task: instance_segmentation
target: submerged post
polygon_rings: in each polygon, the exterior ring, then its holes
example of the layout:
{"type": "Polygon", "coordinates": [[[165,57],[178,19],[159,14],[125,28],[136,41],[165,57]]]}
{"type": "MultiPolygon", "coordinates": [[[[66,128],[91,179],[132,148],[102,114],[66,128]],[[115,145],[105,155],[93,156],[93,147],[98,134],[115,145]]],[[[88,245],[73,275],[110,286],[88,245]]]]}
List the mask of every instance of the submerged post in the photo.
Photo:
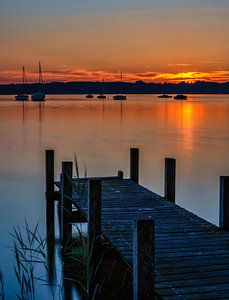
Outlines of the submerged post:
{"type": "Polygon", "coordinates": [[[46,185],[46,220],[47,232],[47,236],[53,232],[54,228],[54,203],[53,199],[54,189],[54,150],[46,150],[45,153],[45,165],[46,185]]]}
{"type": "Polygon", "coordinates": [[[176,176],[176,160],[173,158],[165,158],[165,166],[164,185],[164,197],[170,201],[175,203],[175,194],[176,176]]]}
{"type": "Polygon", "coordinates": [[[220,176],[220,209],[219,224],[222,229],[229,231],[229,176],[220,176]]]}
{"type": "Polygon", "coordinates": [[[101,236],[101,180],[93,179],[94,180],[89,180],[88,185],[88,241],[88,245],[90,253],[89,260],[89,271],[92,275],[88,278],[87,287],[88,291],[89,299],[92,299],[96,286],[97,282],[96,275],[96,270],[99,266],[99,262],[102,256],[100,248],[101,236]]]}
{"type": "Polygon", "coordinates": [[[130,148],[130,179],[137,183],[139,182],[139,149],[137,148],[130,148]]]}
{"type": "Polygon", "coordinates": [[[154,258],[155,254],[154,239],[154,230],[155,232],[154,224],[154,220],[140,220],[134,221],[133,249],[133,288],[134,300],[151,300],[155,299],[155,287],[154,289],[155,281],[154,275],[155,263],[154,258]]]}
{"type": "Polygon", "coordinates": [[[62,193],[63,191],[61,207],[62,207],[62,230],[63,234],[62,239],[63,243],[63,247],[66,248],[70,241],[72,236],[72,226],[70,222],[72,214],[72,172],[73,174],[72,167],[73,166],[72,162],[62,162],[62,193]]]}

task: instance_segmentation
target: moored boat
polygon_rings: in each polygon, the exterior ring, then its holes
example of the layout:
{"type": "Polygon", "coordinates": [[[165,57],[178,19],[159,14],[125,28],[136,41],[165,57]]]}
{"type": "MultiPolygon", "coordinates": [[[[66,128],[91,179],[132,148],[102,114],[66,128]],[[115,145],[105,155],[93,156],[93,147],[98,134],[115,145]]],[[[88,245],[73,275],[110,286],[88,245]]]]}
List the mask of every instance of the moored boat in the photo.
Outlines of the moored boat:
{"type": "Polygon", "coordinates": [[[101,94],[96,97],[99,99],[106,99],[106,95],[102,94],[101,94]]]}
{"type": "Polygon", "coordinates": [[[125,95],[117,95],[113,96],[113,99],[116,100],[126,100],[127,98],[127,96],[125,95]]]}
{"type": "Polygon", "coordinates": [[[45,95],[46,97],[45,93],[41,92],[36,92],[38,93],[35,93],[31,95],[31,99],[34,101],[44,101],[45,99],[45,95]]]}
{"type": "MultiPolygon", "coordinates": [[[[122,94],[116,94],[118,95],[114,95],[113,98],[115,100],[126,100],[127,98],[127,96],[122,94]]],[[[120,76],[121,82],[122,84],[123,79],[122,72],[120,72],[120,76]]]]}
{"type": "Polygon", "coordinates": [[[40,91],[37,92],[32,94],[31,97],[32,101],[45,101],[46,94],[45,96],[45,94],[42,90],[43,80],[42,75],[41,64],[39,61],[39,78],[38,82],[40,87],[40,91]]]}
{"type": "Polygon", "coordinates": [[[19,94],[15,96],[15,100],[20,101],[27,101],[29,99],[29,95],[25,94],[19,94]]]}
{"type": "Polygon", "coordinates": [[[88,94],[84,97],[89,98],[93,98],[95,97],[91,94],[88,94]]]}
{"type": "Polygon", "coordinates": [[[187,96],[182,94],[179,94],[173,97],[175,98],[173,99],[178,100],[186,100],[187,98],[187,96]]]}
{"type": "MultiPolygon", "coordinates": [[[[29,95],[25,94],[26,93],[23,93],[19,94],[15,96],[15,100],[20,101],[27,101],[29,99],[29,95]]],[[[22,70],[22,83],[24,89],[24,85],[26,84],[26,77],[25,68],[23,65],[22,70]]]]}
{"type": "Polygon", "coordinates": [[[167,94],[164,94],[157,96],[157,98],[172,98],[172,96],[167,94]]]}

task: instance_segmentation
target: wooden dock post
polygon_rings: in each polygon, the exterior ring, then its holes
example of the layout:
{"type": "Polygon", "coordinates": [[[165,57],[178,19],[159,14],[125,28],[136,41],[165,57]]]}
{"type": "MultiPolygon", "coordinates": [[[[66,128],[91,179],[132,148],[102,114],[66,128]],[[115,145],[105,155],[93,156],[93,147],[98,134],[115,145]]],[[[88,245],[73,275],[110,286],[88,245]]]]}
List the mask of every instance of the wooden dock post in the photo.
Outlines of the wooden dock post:
{"type": "Polygon", "coordinates": [[[92,253],[89,257],[89,273],[92,275],[88,279],[87,285],[88,295],[89,299],[92,299],[94,291],[96,287],[96,272],[100,259],[102,256],[100,249],[101,239],[101,180],[95,179],[91,179],[88,183],[88,237],[88,241],[89,253],[92,253]]]}
{"type": "Polygon", "coordinates": [[[155,254],[154,240],[154,221],[149,219],[145,220],[140,220],[134,221],[133,248],[133,288],[134,300],[151,300],[155,299],[155,289],[154,287],[155,283],[154,275],[155,263],[154,259],[155,254]]]}
{"type": "Polygon", "coordinates": [[[123,175],[123,171],[119,170],[118,173],[118,177],[119,179],[123,179],[124,173],[123,175]]]}
{"type": "Polygon", "coordinates": [[[70,241],[72,236],[72,226],[70,222],[72,215],[72,172],[73,166],[72,162],[66,161],[68,162],[62,162],[62,175],[63,193],[61,206],[62,210],[62,229],[63,235],[62,237],[63,247],[66,248],[70,241]]]}
{"type": "Polygon", "coordinates": [[[223,229],[229,231],[229,176],[220,176],[220,207],[219,222],[219,226],[223,229]]]}
{"type": "Polygon", "coordinates": [[[54,150],[46,150],[45,153],[45,161],[46,189],[46,220],[47,236],[54,234],[53,229],[54,231],[54,202],[53,198],[54,192],[54,150]]]}
{"type": "Polygon", "coordinates": [[[130,148],[130,179],[137,183],[139,182],[139,149],[137,148],[130,148]]]}
{"type": "Polygon", "coordinates": [[[90,181],[89,179],[88,196],[88,238],[89,246],[93,245],[93,241],[102,239],[101,238],[101,180],[97,179],[91,179],[90,181]]]}
{"type": "Polygon", "coordinates": [[[164,197],[170,201],[175,203],[175,194],[176,176],[176,160],[173,158],[165,158],[165,166],[164,185],[164,197]]]}

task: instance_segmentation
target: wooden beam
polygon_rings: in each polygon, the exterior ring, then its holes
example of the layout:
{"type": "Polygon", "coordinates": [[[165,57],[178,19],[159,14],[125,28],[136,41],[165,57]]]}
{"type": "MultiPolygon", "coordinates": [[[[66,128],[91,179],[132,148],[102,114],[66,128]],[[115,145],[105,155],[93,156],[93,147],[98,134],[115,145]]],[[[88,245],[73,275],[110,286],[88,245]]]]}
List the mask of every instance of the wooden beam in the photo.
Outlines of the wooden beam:
{"type": "Polygon", "coordinates": [[[155,287],[154,289],[155,281],[154,276],[155,262],[155,258],[154,233],[154,221],[149,219],[145,220],[140,220],[134,221],[133,250],[133,286],[134,300],[151,300],[155,299],[155,287]]]}
{"type": "Polygon", "coordinates": [[[139,182],[139,149],[137,148],[130,148],[130,179],[137,183],[139,182]]]}
{"type": "Polygon", "coordinates": [[[165,158],[165,166],[164,185],[164,197],[170,201],[175,203],[175,195],[176,177],[176,160],[173,158],[165,158]]]}
{"type": "Polygon", "coordinates": [[[220,176],[220,208],[219,223],[220,227],[225,230],[229,231],[229,176],[220,176]]]}

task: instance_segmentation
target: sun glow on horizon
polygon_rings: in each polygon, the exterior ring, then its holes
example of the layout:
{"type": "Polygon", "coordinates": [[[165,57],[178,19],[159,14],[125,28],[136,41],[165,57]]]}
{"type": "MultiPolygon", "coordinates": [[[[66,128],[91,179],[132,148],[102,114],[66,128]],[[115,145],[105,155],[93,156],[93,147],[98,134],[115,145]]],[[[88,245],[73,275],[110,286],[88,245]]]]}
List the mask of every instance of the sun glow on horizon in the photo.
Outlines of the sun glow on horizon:
{"type": "MultiPolygon", "coordinates": [[[[193,71],[168,73],[160,72],[148,71],[146,72],[127,72],[123,73],[122,78],[123,82],[134,82],[140,80],[145,82],[164,83],[164,82],[171,83],[175,83],[184,82],[193,83],[197,81],[227,82],[229,82],[229,71],[221,71],[201,72],[193,71]]],[[[68,68],[64,68],[61,70],[43,70],[43,76],[45,82],[59,82],[82,81],[102,81],[103,79],[107,82],[116,81],[121,81],[120,72],[116,72],[99,70],[73,69],[68,68]]],[[[22,74],[21,71],[10,70],[0,71],[0,84],[8,84],[21,83],[22,74]]],[[[27,70],[27,82],[32,83],[37,82],[38,75],[36,71],[27,70]]]]}

